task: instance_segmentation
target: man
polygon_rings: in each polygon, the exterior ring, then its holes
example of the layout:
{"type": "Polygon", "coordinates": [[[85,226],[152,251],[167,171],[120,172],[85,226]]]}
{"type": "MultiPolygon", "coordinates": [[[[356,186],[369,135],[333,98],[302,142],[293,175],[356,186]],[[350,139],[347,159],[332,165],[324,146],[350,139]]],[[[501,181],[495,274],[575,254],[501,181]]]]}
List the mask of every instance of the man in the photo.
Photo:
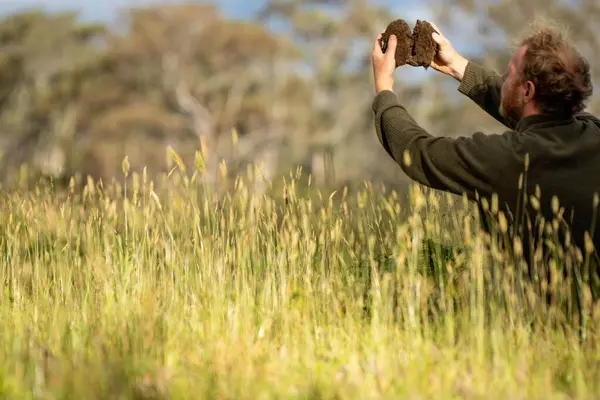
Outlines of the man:
{"type": "MultiPolygon", "coordinates": [[[[486,135],[480,132],[461,137],[459,132],[448,132],[448,136],[434,137],[418,125],[392,92],[394,82],[396,38],[391,36],[385,55],[381,48],[381,34],[376,40],[372,55],[377,96],[373,104],[377,135],[384,149],[414,181],[429,187],[461,195],[465,194],[473,201],[497,197],[500,209],[509,219],[509,224],[522,239],[526,260],[530,262],[537,229],[527,230],[527,223],[519,222],[524,217],[532,221],[539,212],[547,222],[555,219],[556,201],[564,208],[563,223],[570,231],[571,240],[582,250],[600,247],[600,227],[594,210],[596,193],[600,192],[600,120],[582,111],[592,92],[589,64],[560,33],[551,29],[540,29],[524,40],[514,54],[505,74],[500,76],[461,56],[436,26],[433,38],[440,48],[431,66],[436,70],[454,78],[460,83],[458,90],[507,127],[503,133],[486,135]],[[539,186],[541,198],[531,201],[539,186]]],[[[484,218],[484,228],[490,229],[484,218]]]]}

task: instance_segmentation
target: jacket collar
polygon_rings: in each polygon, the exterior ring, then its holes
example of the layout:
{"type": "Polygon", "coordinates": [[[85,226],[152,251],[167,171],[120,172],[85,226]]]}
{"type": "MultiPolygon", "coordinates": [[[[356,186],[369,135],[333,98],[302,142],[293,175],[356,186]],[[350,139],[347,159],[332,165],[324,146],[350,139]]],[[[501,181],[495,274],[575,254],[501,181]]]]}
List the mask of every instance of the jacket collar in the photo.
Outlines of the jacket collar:
{"type": "Polygon", "coordinates": [[[539,114],[535,115],[529,116],[523,118],[517,123],[516,128],[517,131],[521,132],[525,131],[531,127],[535,125],[540,124],[550,123],[558,125],[568,124],[574,122],[574,117],[559,116],[552,114],[539,114]]]}

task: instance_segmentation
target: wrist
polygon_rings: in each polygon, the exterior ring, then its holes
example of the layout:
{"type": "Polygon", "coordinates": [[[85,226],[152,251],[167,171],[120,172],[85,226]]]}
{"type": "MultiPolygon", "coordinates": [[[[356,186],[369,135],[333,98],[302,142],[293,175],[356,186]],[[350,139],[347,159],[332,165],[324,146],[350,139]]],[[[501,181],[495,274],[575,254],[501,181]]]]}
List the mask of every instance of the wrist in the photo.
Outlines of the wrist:
{"type": "Polygon", "coordinates": [[[450,65],[450,75],[458,81],[462,81],[469,61],[465,58],[461,56],[459,56],[457,60],[450,65]]]}
{"type": "Polygon", "coordinates": [[[393,77],[386,77],[384,78],[380,78],[376,80],[376,93],[378,94],[385,90],[393,91],[394,82],[393,77]]]}

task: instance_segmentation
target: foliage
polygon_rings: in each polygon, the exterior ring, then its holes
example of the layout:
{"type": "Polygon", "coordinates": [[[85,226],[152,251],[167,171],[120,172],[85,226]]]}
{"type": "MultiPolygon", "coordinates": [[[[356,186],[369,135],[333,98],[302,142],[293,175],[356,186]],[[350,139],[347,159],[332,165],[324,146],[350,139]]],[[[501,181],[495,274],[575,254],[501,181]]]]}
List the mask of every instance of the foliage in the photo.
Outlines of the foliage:
{"type": "MultiPolygon", "coordinates": [[[[262,164],[265,176],[272,178],[300,165],[320,187],[338,188],[366,180],[398,186],[408,181],[375,140],[371,108],[373,93],[370,51],[374,38],[393,20],[405,16],[392,13],[388,6],[364,0],[339,1],[321,0],[270,0],[255,17],[241,22],[224,17],[216,6],[206,3],[159,4],[124,10],[118,24],[92,24],[80,21],[75,13],[49,13],[33,10],[6,16],[0,20],[0,182],[5,188],[17,183],[14,178],[24,163],[33,176],[48,176],[66,185],[71,176],[109,180],[118,175],[121,161],[127,155],[133,169],[139,172],[145,167],[152,178],[168,170],[164,152],[169,145],[177,151],[189,169],[194,163],[194,153],[199,150],[205,155],[207,183],[219,184],[219,162],[226,160],[233,173],[243,171],[248,164],[262,164]]],[[[470,47],[483,49],[468,56],[502,72],[509,54],[508,39],[522,30],[539,7],[507,0],[481,8],[468,1],[439,2],[428,0],[436,23],[454,42],[469,34],[462,27],[475,16],[480,21],[479,34],[469,38],[470,47]]],[[[458,97],[453,83],[431,70],[420,81],[409,80],[415,70],[403,67],[398,71],[397,94],[416,120],[434,135],[464,136],[477,130],[496,131],[504,128],[466,99],[458,97]]],[[[572,3],[554,0],[544,7],[553,18],[570,26],[575,40],[590,58],[599,50],[593,25],[584,22],[599,11],[592,1],[577,9],[572,3]]]]}
{"type": "Polygon", "coordinates": [[[90,180],[62,192],[47,183],[38,183],[35,191],[16,190],[2,196],[0,220],[0,281],[4,282],[0,300],[0,359],[0,392],[4,397],[69,398],[91,397],[130,398],[372,398],[376,397],[463,398],[497,397],[522,398],[595,398],[600,392],[599,351],[600,305],[591,301],[588,290],[572,291],[573,279],[556,273],[545,287],[527,279],[518,257],[507,257],[499,243],[477,230],[477,215],[471,207],[414,187],[409,198],[368,185],[357,193],[324,193],[311,186],[301,195],[300,170],[286,177],[282,188],[269,183],[266,194],[252,191],[256,171],[237,177],[234,189],[217,198],[202,182],[202,170],[185,171],[182,163],[157,186],[143,174],[131,173],[127,160],[122,165],[126,178],[107,186],[90,180]],[[430,246],[431,264],[420,246],[426,238],[445,247],[430,246]],[[582,298],[580,314],[574,306],[582,298]]]}

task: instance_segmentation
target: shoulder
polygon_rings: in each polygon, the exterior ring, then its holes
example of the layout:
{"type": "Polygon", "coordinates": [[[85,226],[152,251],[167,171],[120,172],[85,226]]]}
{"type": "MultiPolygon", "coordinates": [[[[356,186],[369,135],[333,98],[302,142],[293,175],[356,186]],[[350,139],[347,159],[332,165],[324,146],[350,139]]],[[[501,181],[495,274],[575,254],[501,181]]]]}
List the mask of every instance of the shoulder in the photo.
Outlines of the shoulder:
{"type": "Polygon", "coordinates": [[[487,134],[479,131],[476,131],[471,137],[461,137],[457,138],[458,141],[467,144],[467,143],[473,146],[480,146],[486,148],[492,147],[499,150],[503,149],[507,150],[522,146],[527,140],[527,136],[520,132],[512,130],[507,130],[503,132],[487,134]]]}
{"type": "Polygon", "coordinates": [[[593,122],[598,125],[600,125],[600,118],[588,112],[580,112],[574,116],[576,120],[588,121],[593,122]]]}
{"type": "Polygon", "coordinates": [[[458,138],[456,143],[457,151],[463,159],[478,160],[479,165],[484,165],[491,169],[495,170],[499,173],[498,178],[501,179],[501,171],[505,169],[513,170],[523,165],[526,155],[532,146],[530,137],[520,132],[511,130],[507,130],[502,132],[487,134],[480,132],[476,132],[470,137],[462,137],[458,138]]]}

